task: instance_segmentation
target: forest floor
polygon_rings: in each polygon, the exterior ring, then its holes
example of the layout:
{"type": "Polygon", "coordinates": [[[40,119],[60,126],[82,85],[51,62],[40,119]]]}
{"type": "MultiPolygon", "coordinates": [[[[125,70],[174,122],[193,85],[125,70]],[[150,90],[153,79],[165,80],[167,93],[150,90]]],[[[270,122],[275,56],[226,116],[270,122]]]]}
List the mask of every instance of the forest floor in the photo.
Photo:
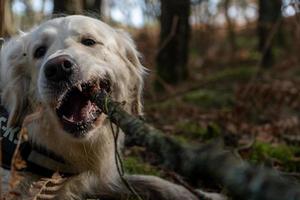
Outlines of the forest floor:
{"type": "MultiPolygon", "coordinates": [[[[186,82],[177,86],[166,85],[165,92],[153,92],[149,83],[146,83],[144,108],[146,121],[158,129],[184,143],[198,145],[209,142],[220,141],[229,149],[244,160],[257,165],[262,165],[276,169],[285,176],[287,176],[296,181],[300,180],[300,127],[299,123],[300,93],[300,70],[294,57],[285,54],[284,50],[275,50],[276,56],[276,62],[272,68],[262,69],[258,67],[259,59],[259,54],[255,49],[254,42],[242,37],[238,40],[243,48],[231,59],[220,56],[218,60],[213,63],[206,61],[202,62],[201,67],[196,65],[199,55],[192,50],[190,56],[191,64],[190,68],[191,76],[186,82]]],[[[175,180],[171,172],[155,164],[155,157],[141,147],[132,147],[125,151],[124,163],[127,172],[158,175],[171,180],[175,180]]],[[[200,185],[209,189],[215,189],[219,187],[202,184],[200,179],[200,185]]]]}

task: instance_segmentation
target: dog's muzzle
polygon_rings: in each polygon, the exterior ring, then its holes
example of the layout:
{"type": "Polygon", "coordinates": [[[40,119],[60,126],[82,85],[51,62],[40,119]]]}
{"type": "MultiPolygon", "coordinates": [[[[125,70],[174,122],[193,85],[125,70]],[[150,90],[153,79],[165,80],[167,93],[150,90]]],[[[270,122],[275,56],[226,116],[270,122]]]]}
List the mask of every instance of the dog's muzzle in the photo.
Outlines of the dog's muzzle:
{"type": "Polygon", "coordinates": [[[47,81],[54,83],[63,82],[68,82],[72,79],[74,79],[72,77],[76,76],[76,73],[78,73],[79,69],[78,65],[75,62],[70,56],[66,55],[61,55],[47,61],[44,66],[44,75],[47,81]]]}
{"type": "Polygon", "coordinates": [[[90,99],[95,92],[102,90],[108,93],[110,92],[110,83],[107,78],[93,77],[87,80],[83,80],[80,67],[84,67],[77,64],[71,56],[67,55],[60,55],[50,59],[44,64],[43,69],[47,90],[51,92],[55,98],[51,105],[52,105],[60,124],[65,131],[75,137],[84,137],[90,130],[94,128],[97,121],[102,113],[102,110],[95,105],[90,99]]]}

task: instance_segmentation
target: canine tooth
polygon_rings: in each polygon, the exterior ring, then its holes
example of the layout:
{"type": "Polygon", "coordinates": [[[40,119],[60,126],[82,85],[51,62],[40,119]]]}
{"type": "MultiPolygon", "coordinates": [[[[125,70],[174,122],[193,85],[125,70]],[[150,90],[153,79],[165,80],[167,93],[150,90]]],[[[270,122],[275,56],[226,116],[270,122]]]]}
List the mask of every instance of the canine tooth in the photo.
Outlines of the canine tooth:
{"type": "Polygon", "coordinates": [[[77,87],[80,92],[82,92],[83,89],[82,88],[80,84],[78,84],[77,87]]]}

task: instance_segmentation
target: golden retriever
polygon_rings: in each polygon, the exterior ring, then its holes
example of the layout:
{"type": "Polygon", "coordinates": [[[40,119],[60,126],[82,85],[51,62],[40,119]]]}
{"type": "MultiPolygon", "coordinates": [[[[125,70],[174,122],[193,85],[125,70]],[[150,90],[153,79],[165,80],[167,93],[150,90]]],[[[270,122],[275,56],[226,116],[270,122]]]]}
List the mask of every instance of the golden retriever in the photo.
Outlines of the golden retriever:
{"type": "MultiPolygon", "coordinates": [[[[140,62],[133,41],[125,32],[113,28],[99,20],[84,16],[76,15],[52,19],[47,21],[27,32],[16,36],[5,43],[1,50],[1,102],[9,112],[8,126],[12,127],[21,124],[27,115],[40,111],[40,115],[26,125],[29,135],[29,140],[32,145],[64,158],[62,163],[54,161],[44,155],[34,155],[31,159],[37,164],[54,171],[69,172],[74,175],[69,177],[53,199],[83,199],[85,195],[100,195],[116,198],[123,198],[131,193],[121,180],[116,165],[114,140],[109,121],[99,108],[90,101],[91,90],[106,90],[115,101],[125,102],[124,109],[134,115],[142,115],[141,96],[143,81],[144,68],[140,62]]],[[[147,199],[168,199],[172,200],[197,199],[194,195],[184,188],[157,177],[138,175],[124,175],[132,187],[147,199]]],[[[25,177],[19,185],[18,189],[21,194],[21,199],[27,198],[29,185],[41,177],[31,172],[25,173],[25,177]]],[[[123,135],[119,136],[118,143],[122,147],[123,135]]]]}

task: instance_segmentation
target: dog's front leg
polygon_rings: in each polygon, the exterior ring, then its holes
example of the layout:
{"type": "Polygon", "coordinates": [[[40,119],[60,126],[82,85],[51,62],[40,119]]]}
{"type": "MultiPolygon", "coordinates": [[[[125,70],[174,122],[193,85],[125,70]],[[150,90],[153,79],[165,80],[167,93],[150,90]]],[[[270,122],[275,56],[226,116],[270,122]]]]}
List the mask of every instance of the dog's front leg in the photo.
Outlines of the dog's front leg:
{"type": "Polygon", "coordinates": [[[129,183],[136,191],[138,193],[145,199],[152,200],[158,200],[156,199],[164,200],[184,200],[182,199],[191,200],[195,200],[200,199],[197,197],[185,188],[184,187],[170,182],[158,177],[153,176],[141,175],[128,175],[124,177],[126,178],[126,179],[129,183]]]}

